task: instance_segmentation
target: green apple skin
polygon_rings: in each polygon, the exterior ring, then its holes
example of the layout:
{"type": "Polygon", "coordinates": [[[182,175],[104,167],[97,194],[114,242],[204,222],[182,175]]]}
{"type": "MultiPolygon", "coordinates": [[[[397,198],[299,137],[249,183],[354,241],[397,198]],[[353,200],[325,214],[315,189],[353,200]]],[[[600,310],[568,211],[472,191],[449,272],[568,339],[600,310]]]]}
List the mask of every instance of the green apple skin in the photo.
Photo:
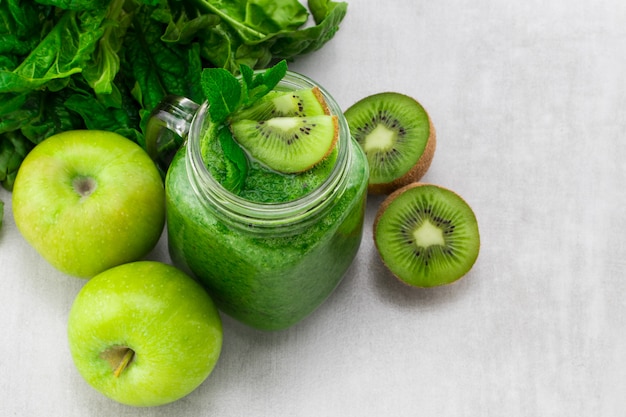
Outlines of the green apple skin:
{"type": "Polygon", "coordinates": [[[42,257],[62,272],[78,277],[89,278],[111,267],[141,259],[156,245],[162,233],[165,220],[165,198],[163,182],[155,165],[148,155],[140,146],[116,133],[90,130],[76,130],[61,133],[50,137],[39,144],[29,153],[18,170],[12,196],[14,218],[17,226],[27,242],[33,246],[42,257]]]}
{"type": "Polygon", "coordinates": [[[222,325],[218,311],[209,295],[195,280],[171,265],[152,261],[139,261],[118,266],[104,272],[89,280],[78,294],[70,310],[68,322],[68,338],[71,355],[79,372],[90,385],[108,397],[120,403],[133,406],[158,406],[178,400],[195,390],[211,373],[220,355],[223,337],[222,325]],[[131,361],[118,376],[113,375],[115,366],[106,359],[106,352],[128,347],[135,353],[131,361]]]}

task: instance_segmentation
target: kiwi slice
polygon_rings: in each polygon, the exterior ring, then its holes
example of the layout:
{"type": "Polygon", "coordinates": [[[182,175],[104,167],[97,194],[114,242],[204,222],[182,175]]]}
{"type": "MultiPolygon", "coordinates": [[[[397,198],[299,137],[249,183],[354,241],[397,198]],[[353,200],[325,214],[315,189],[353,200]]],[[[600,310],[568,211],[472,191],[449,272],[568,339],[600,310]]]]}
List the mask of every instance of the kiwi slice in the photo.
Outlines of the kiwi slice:
{"type": "Polygon", "coordinates": [[[318,87],[317,87],[286,92],[282,91],[272,91],[266,95],[253,105],[236,113],[231,117],[233,121],[246,119],[259,121],[276,117],[309,116],[331,114],[322,93],[318,87]]]}
{"type": "Polygon", "coordinates": [[[472,267],[478,256],[480,244],[479,232],[476,218],[470,206],[456,193],[440,186],[420,183],[412,183],[397,190],[388,196],[381,205],[374,222],[374,241],[382,260],[392,273],[404,283],[418,287],[432,287],[452,283],[466,274],[472,267]]]}
{"type": "Polygon", "coordinates": [[[352,105],[345,113],[346,118],[352,135],[361,146],[366,154],[370,170],[368,190],[371,194],[387,194],[407,184],[418,181],[426,173],[432,161],[436,145],[436,133],[429,115],[419,102],[408,96],[393,92],[385,92],[366,97],[352,105]]]}
{"type": "Polygon", "coordinates": [[[326,158],[335,147],[338,137],[338,120],[336,116],[326,115],[316,115],[318,116],[294,117],[277,117],[266,120],[257,121],[251,120],[241,120],[230,123],[231,131],[236,141],[247,150],[249,154],[273,170],[284,173],[296,173],[308,170],[326,158]]]}

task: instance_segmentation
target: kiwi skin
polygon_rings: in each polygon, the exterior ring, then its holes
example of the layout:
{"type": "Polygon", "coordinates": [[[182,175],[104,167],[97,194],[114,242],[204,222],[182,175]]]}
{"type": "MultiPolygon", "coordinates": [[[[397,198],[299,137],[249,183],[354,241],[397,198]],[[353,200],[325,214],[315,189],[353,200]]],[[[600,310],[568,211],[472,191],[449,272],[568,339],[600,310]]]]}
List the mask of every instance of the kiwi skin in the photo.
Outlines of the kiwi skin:
{"type": "MultiPolygon", "coordinates": [[[[434,186],[453,193],[460,199],[464,201],[463,198],[453,191],[449,189],[436,185],[422,182],[414,182],[404,186],[391,193],[380,205],[373,223],[373,234],[375,246],[382,262],[397,280],[409,287],[425,288],[452,284],[458,281],[466,275],[472,268],[476,261],[478,254],[476,256],[469,266],[466,272],[455,279],[447,282],[425,285],[419,285],[411,282],[395,273],[392,267],[386,263],[381,255],[381,249],[378,242],[375,238],[379,220],[385,211],[394,200],[403,193],[416,187],[425,186],[434,186]]],[[[478,233],[477,237],[478,241],[477,243],[478,247],[477,252],[480,248],[480,236],[478,233]]]]}
{"type": "Polygon", "coordinates": [[[315,96],[320,104],[323,110],[323,114],[330,115],[331,113],[325,98],[324,98],[323,94],[319,88],[319,87],[316,86],[312,88],[312,91],[315,96]]]}
{"type": "Polygon", "coordinates": [[[402,176],[391,182],[385,183],[368,183],[368,193],[375,195],[384,195],[389,194],[409,184],[419,181],[426,173],[430,167],[436,150],[436,131],[431,118],[427,111],[429,126],[429,136],[424,151],[421,156],[411,169],[402,176]]]}

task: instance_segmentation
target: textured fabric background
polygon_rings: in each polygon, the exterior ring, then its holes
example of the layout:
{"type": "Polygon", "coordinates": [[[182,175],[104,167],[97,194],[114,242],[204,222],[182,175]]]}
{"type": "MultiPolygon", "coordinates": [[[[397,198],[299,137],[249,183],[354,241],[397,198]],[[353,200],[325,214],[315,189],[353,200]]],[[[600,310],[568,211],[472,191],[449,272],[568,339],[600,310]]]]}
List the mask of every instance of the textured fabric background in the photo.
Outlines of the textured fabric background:
{"type": "MultiPolygon", "coordinates": [[[[416,97],[430,112],[439,136],[434,162],[424,180],[451,188],[463,196],[477,212],[483,246],[475,268],[461,281],[448,287],[427,290],[411,289],[396,282],[380,263],[372,242],[371,225],[382,197],[369,198],[363,242],[355,262],[339,288],[322,307],[302,323],[284,332],[266,333],[251,330],[225,317],[223,354],[213,374],[200,388],[181,401],[156,409],[135,409],[115,404],[88,387],[72,365],[64,330],[71,301],[85,282],[62,275],[50,267],[25,243],[12,222],[10,193],[0,191],[6,204],[4,226],[0,234],[0,415],[5,416],[311,416],[522,416],[616,416],[624,413],[626,384],[626,215],[626,167],[626,2],[619,0],[529,0],[522,2],[487,0],[392,1],[350,0],[348,14],[337,36],[320,51],[295,61],[290,68],[308,75],[327,88],[344,108],[366,95],[391,89],[416,97]]],[[[165,236],[149,258],[168,261],[165,236]]]]}

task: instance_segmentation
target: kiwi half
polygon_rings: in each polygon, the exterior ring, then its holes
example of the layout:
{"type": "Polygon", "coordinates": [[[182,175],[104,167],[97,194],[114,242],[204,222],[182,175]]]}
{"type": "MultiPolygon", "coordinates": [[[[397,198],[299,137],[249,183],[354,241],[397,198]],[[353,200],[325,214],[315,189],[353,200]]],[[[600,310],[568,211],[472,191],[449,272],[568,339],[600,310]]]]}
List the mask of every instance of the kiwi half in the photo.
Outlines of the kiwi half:
{"type": "Polygon", "coordinates": [[[280,91],[273,91],[264,96],[262,99],[250,107],[244,109],[232,115],[232,120],[234,121],[247,119],[256,121],[265,120],[276,117],[284,117],[299,116],[297,117],[331,114],[322,93],[318,87],[309,88],[286,92],[280,91]]]}
{"type": "Polygon", "coordinates": [[[478,256],[480,245],[480,240],[477,220],[470,206],[456,193],[440,186],[420,183],[412,183],[397,190],[388,196],[381,205],[374,222],[374,241],[383,262],[396,277],[406,284],[418,287],[432,287],[452,283],[466,274],[473,266],[478,256]]]}
{"type": "Polygon", "coordinates": [[[231,123],[230,127],[234,138],[252,156],[273,170],[283,173],[296,173],[308,170],[326,158],[335,147],[338,137],[338,120],[336,116],[326,115],[316,115],[318,116],[294,117],[277,117],[266,120],[257,121],[251,120],[241,120],[231,123]]]}
{"type": "Polygon", "coordinates": [[[344,112],[352,135],[361,146],[366,154],[370,170],[368,190],[371,194],[388,194],[405,185],[420,180],[428,169],[433,159],[436,146],[436,133],[431,118],[421,104],[411,97],[396,92],[385,92],[366,97],[354,104],[344,112]]]}

